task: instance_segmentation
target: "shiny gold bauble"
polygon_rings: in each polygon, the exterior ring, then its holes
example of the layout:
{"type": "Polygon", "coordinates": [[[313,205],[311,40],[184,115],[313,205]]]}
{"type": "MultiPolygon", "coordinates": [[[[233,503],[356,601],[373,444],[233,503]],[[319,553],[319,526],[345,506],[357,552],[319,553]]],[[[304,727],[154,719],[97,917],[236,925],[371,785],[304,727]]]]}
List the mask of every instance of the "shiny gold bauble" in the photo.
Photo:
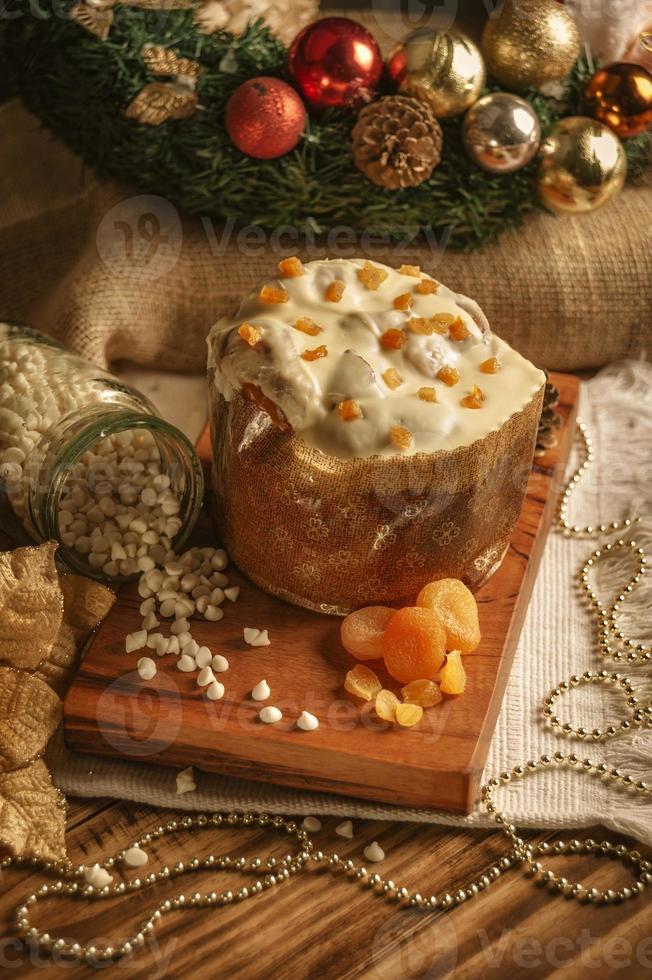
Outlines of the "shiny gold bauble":
{"type": "Polygon", "coordinates": [[[437,117],[452,117],[465,111],[479,98],[485,83],[486,75],[483,58],[479,49],[469,38],[454,30],[421,29],[413,33],[393,52],[388,64],[389,73],[399,92],[411,95],[428,103],[437,117]]]}
{"type": "Polygon", "coordinates": [[[605,123],[621,138],[628,138],[644,132],[652,122],[652,74],[642,65],[619,63],[600,69],[590,80],[585,90],[584,110],[588,115],[605,123]]]}
{"type": "Polygon", "coordinates": [[[541,129],[538,115],[530,104],[515,94],[504,92],[493,92],[479,99],[467,112],[463,126],[463,141],[467,154],[479,166],[492,174],[503,174],[512,173],[522,168],[534,157],[540,145],[541,129]]]}
{"type": "Polygon", "coordinates": [[[483,31],[482,48],[488,72],[503,86],[514,89],[537,88],[546,83],[563,79],[570,71],[580,52],[580,34],[571,13],[554,0],[506,0],[499,13],[488,20],[483,31]]]}
{"type": "Polygon", "coordinates": [[[540,147],[542,160],[537,181],[539,196],[547,208],[559,214],[581,214],[595,210],[620,191],[625,180],[627,169],[625,152],[617,135],[608,127],[600,122],[587,117],[568,117],[556,122],[540,147]]]}

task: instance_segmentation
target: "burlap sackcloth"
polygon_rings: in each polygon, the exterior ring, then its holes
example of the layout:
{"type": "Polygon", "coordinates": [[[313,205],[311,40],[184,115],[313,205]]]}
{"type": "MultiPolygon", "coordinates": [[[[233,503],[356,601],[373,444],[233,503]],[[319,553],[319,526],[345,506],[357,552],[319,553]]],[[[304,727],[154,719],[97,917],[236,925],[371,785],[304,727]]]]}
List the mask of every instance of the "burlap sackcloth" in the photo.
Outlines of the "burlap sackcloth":
{"type": "MultiPolygon", "coordinates": [[[[542,754],[561,750],[616,766],[639,779],[652,780],[652,731],[627,734],[603,744],[571,742],[553,734],[542,722],[543,698],[563,679],[587,669],[613,668],[613,662],[601,662],[595,653],[594,624],[574,586],[575,571],[596,545],[592,541],[570,540],[552,532],[547,543],[487,762],[487,777],[542,754]]],[[[416,821],[481,827],[489,822],[478,806],[469,818],[373,803],[328,794],[312,793],[199,772],[197,791],[177,797],[174,771],[163,767],[68,753],[59,734],[50,744],[46,758],[58,786],[67,793],[88,796],[107,796],[187,809],[264,809],[270,812],[416,821]]],[[[646,516],[635,536],[652,555],[652,488],[649,477],[652,436],[652,364],[629,361],[605,369],[582,387],[581,413],[594,435],[596,462],[573,499],[572,520],[597,524],[633,513],[646,516]]],[[[537,774],[501,792],[501,799],[514,821],[521,826],[571,828],[599,823],[652,843],[652,809],[648,801],[575,771],[557,769],[537,774]]],[[[558,703],[559,717],[590,729],[604,727],[625,717],[624,699],[604,687],[578,688],[558,703]]],[[[652,575],[648,576],[623,615],[624,628],[644,642],[652,638],[652,575]]],[[[142,379],[132,370],[128,380],[139,382],[175,423],[188,418],[188,409],[179,405],[183,386],[176,378],[171,390],[167,378],[142,379]]],[[[601,569],[597,584],[602,595],[616,595],[633,571],[627,557],[601,569]]],[[[202,422],[203,388],[197,381],[188,379],[186,405],[193,411],[194,423],[188,434],[194,438],[202,422]]],[[[627,667],[626,671],[644,699],[652,698],[652,667],[627,667]]]]}
{"type": "Polygon", "coordinates": [[[479,300],[496,332],[539,366],[563,370],[599,367],[615,359],[637,354],[650,347],[652,328],[652,186],[628,190],[593,216],[557,219],[544,214],[529,217],[523,229],[506,233],[499,243],[467,256],[445,248],[445,237],[415,248],[389,247],[368,238],[355,243],[340,236],[328,246],[287,238],[280,243],[254,228],[247,235],[219,228],[208,220],[183,219],[168,201],[95,180],[79,161],[52,140],[16,101],[0,107],[0,317],[29,323],[102,364],[118,358],[190,372],[205,369],[205,335],[217,317],[235,309],[241,296],[263,277],[273,273],[280,254],[298,253],[304,258],[363,253],[392,265],[416,262],[454,290],[479,300]]]}

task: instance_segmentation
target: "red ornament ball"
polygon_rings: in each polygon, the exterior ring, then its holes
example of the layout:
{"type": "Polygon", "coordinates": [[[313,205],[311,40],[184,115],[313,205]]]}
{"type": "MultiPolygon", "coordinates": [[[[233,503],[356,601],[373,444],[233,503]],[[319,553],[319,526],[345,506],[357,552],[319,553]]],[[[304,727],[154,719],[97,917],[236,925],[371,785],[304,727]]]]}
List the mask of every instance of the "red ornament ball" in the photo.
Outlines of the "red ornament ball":
{"type": "Polygon", "coordinates": [[[308,103],[315,108],[335,107],[347,108],[371,101],[379,83],[383,69],[383,61],[380,49],[372,34],[362,25],[346,17],[327,17],[312,23],[302,30],[292,43],[288,57],[288,69],[291,77],[308,103]]]}
{"type": "Polygon", "coordinates": [[[306,112],[302,99],[290,85],[277,78],[262,76],[247,81],[238,87],[230,97],[226,107],[226,127],[230,138],[237,148],[249,156],[258,159],[275,159],[291,151],[298,143],[305,126],[306,112]]]}

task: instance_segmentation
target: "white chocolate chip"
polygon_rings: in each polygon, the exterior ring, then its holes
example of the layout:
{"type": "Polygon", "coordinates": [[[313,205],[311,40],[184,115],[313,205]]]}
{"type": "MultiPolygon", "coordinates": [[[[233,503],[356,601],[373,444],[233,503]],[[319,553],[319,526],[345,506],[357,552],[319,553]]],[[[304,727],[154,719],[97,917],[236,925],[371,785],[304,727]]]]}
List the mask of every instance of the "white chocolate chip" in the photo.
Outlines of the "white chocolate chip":
{"type": "Polygon", "coordinates": [[[198,667],[203,668],[207,667],[212,664],[213,657],[209,648],[205,646],[200,646],[194,657],[196,663],[198,667]]]}
{"type": "Polygon", "coordinates": [[[258,632],[258,635],[249,643],[253,647],[268,646],[271,642],[268,635],[268,631],[265,629],[258,632]]]}
{"type": "Polygon", "coordinates": [[[156,663],[149,657],[141,657],[137,663],[137,669],[140,677],[144,680],[151,680],[155,675],[157,670],[156,663]]]}
{"type": "Polygon", "coordinates": [[[265,706],[259,713],[259,717],[262,722],[266,724],[272,724],[282,720],[282,712],[277,707],[271,706],[265,706]]]}
{"type": "Polygon", "coordinates": [[[141,649],[146,646],[147,638],[147,634],[146,630],[140,630],[128,634],[125,639],[125,645],[126,653],[130,653],[141,649]]]}
{"type": "Polygon", "coordinates": [[[306,816],[303,821],[302,825],[304,829],[310,832],[316,832],[322,829],[322,823],[318,818],[311,816],[306,816]]]}
{"type": "Polygon", "coordinates": [[[147,863],[148,859],[147,853],[137,845],[127,849],[124,853],[123,858],[124,863],[130,867],[140,867],[147,863]]]}
{"type": "Polygon", "coordinates": [[[84,877],[88,884],[98,889],[105,887],[113,881],[113,876],[105,869],[98,864],[91,865],[84,868],[84,877]]]}
{"type": "Polygon", "coordinates": [[[176,778],[176,792],[178,796],[196,790],[196,783],[194,779],[194,771],[192,766],[178,772],[176,778]]]}
{"type": "Polygon", "coordinates": [[[197,684],[201,687],[205,687],[211,684],[215,679],[213,672],[211,667],[203,667],[199,672],[197,679],[197,684]]]}
{"type": "Polygon", "coordinates": [[[304,731],[313,731],[319,727],[319,721],[317,717],[304,709],[299,717],[297,721],[297,727],[304,731]]]}
{"type": "Polygon", "coordinates": [[[257,701],[263,701],[269,698],[271,693],[270,688],[266,680],[263,679],[254,687],[251,693],[252,698],[257,701]]]}
{"type": "Polygon", "coordinates": [[[229,663],[226,657],[218,654],[213,657],[212,664],[213,670],[217,672],[226,672],[229,668],[229,663]]]}
{"type": "Polygon", "coordinates": [[[206,689],[206,695],[212,702],[220,699],[224,696],[225,690],[224,685],[220,682],[216,680],[213,680],[206,689]]]}
{"type": "Polygon", "coordinates": [[[222,609],[217,606],[213,604],[209,604],[205,609],[204,614],[203,612],[204,618],[208,621],[215,622],[220,620],[224,617],[224,613],[222,609]]]}
{"type": "Polygon", "coordinates": [[[243,630],[243,635],[245,643],[252,645],[254,640],[259,636],[261,631],[255,628],[245,627],[243,630]]]}
{"type": "Polygon", "coordinates": [[[196,666],[195,662],[193,658],[186,654],[182,654],[179,658],[177,662],[177,667],[180,671],[185,672],[190,672],[195,670],[196,666]]]}
{"type": "Polygon", "coordinates": [[[371,862],[379,862],[385,859],[385,853],[376,840],[364,848],[364,855],[367,860],[371,862]]]}
{"type": "Polygon", "coordinates": [[[224,595],[232,602],[236,602],[240,593],[240,587],[228,587],[224,589],[224,595]]]}
{"type": "Polygon", "coordinates": [[[347,839],[353,839],[353,826],[351,820],[346,820],[341,823],[335,828],[335,832],[340,836],[347,839]]]}

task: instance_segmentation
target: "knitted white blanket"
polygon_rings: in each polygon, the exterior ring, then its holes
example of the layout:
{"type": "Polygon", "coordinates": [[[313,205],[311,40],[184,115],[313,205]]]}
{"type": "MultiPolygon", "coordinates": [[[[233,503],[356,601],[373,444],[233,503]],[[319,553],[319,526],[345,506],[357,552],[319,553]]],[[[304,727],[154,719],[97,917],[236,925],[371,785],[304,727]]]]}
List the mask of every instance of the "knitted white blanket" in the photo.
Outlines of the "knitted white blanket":
{"type": "MultiPolygon", "coordinates": [[[[595,546],[594,541],[567,539],[553,532],[548,540],[484,773],[488,777],[512,766],[562,749],[620,769],[638,779],[652,780],[652,730],[624,733],[604,743],[569,741],[544,725],[542,718],[543,699],[561,680],[589,669],[616,669],[612,661],[604,662],[597,653],[594,620],[575,585],[576,571],[595,546]]],[[[454,825],[483,825],[490,821],[479,806],[468,818],[369,803],[328,794],[311,793],[208,774],[197,774],[197,791],[177,797],[174,770],[150,765],[68,753],[59,734],[49,745],[48,761],[58,786],[67,794],[114,797],[185,809],[252,809],[291,814],[333,814],[344,817],[421,821],[454,825]]],[[[632,361],[611,365],[582,387],[581,414],[594,438],[596,461],[573,497],[571,518],[579,524],[595,524],[635,515],[643,518],[631,533],[652,558],[652,364],[632,361]]],[[[573,828],[600,823],[652,844],[652,808],[647,800],[574,769],[555,768],[539,772],[500,791],[499,800],[517,826],[573,828]]],[[[587,728],[604,727],[627,716],[624,699],[607,685],[578,687],[557,703],[561,719],[587,728]]],[[[623,622],[641,642],[652,641],[652,578],[650,574],[623,609],[623,622]]],[[[632,573],[631,559],[623,554],[598,571],[598,590],[608,597],[617,594],[632,573]]],[[[622,667],[648,704],[652,698],[652,662],[646,666],[622,667]]],[[[193,423],[202,420],[204,408],[196,384],[175,379],[172,392],[177,404],[189,402],[178,398],[180,387],[191,385],[199,409],[193,423]]],[[[166,413],[163,385],[153,395],[166,413]]]]}

